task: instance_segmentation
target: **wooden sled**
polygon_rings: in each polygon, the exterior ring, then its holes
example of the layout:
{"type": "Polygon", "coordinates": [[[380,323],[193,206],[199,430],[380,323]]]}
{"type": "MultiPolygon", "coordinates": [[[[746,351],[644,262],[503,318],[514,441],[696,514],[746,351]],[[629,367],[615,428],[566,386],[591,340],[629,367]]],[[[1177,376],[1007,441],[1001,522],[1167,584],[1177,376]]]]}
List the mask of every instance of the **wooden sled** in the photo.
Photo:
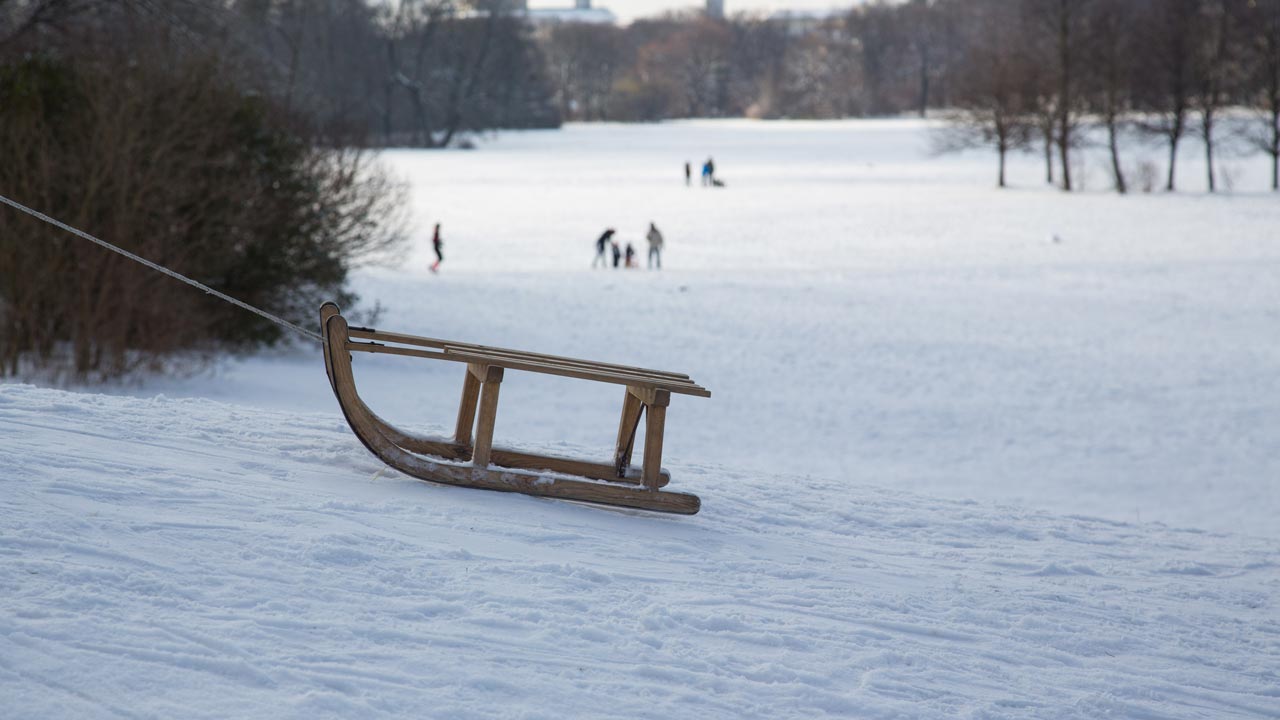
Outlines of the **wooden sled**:
{"type": "Polygon", "coordinates": [[[660,466],[666,413],[672,393],[707,397],[711,394],[686,375],[386,332],[349,326],[335,303],[325,303],[320,310],[326,371],[333,391],[353,432],[369,450],[393,468],[415,478],[445,484],[681,514],[697,514],[701,500],[695,495],[663,490],[671,478],[660,466]],[[626,386],[613,461],[600,463],[503,449],[492,446],[500,386],[508,368],[626,386]],[[466,364],[455,435],[452,439],[417,436],[399,430],[372,412],[357,394],[352,367],[352,352],[404,355],[466,364]],[[646,420],[642,467],[631,467],[634,440],[643,415],[646,420]]]}

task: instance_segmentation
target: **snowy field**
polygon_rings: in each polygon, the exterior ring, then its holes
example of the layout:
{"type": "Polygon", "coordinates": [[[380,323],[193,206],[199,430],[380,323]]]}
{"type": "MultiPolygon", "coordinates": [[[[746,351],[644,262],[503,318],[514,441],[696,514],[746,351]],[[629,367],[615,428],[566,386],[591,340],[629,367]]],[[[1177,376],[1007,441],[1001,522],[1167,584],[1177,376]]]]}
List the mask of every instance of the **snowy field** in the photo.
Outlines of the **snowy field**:
{"type": "MultiPolygon", "coordinates": [[[[798,475],[1141,522],[1280,536],[1280,197],[1267,193],[1264,160],[1227,158],[1234,193],[1208,197],[1195,142],[1181,159],[1183,194],[1107,194],[1101,155],[1075,169],[1087,192],[1069,195],[1044,187],[1039,159],[1019,156],[1009,169],[1013,190],[996,191],[993,153],[931,158],[929,130],[917,121],[834,123],[700,122],[652,126],[572,126],[562,132],[510,133],[474,152],[393,152],[385,159],[412,185],[417,224],[413,249],[396,268],[362,272],[356,286],[366,301],[387,307],[379,326],[403,332],[688,372],[715,394],[711,400],[675,398],[669,418],[667,458],[777,475],[798,475]],[[664,272],[590,271],[594,239],[610,225],[642,252],[650,220],[668,237],[664,272]],[[698,164],[711,154],[727,189],[685,188],[682,162],[698,164]],[[446,259],[440,276],[428,273],[432,223],[443,222],[446,259]]],[[[615,388],[515,374],[504,385],[498,432],[501,442],[564,443],[608,457],[620,401],[615,388]]],[[[133,393],[214,398],[284,410],[335,412],[317,351],[232,364],[217,377],[148,384],[133,393]]],[[[360,357],[356,369],[374,408],[400,424],[440,430],[451,426],[462,369],[423,361],[360,357]]]]}
{"type": "MultiPolygon", "coordinates": [[[[355,289],[385,307],[379,328],[689,372],[713,398],[673,398],[664,459],[676,489],[701,495],[702,514],[664,516],[422,484],[387,470],[345,429],[316,351],[305,348],[226,363],[215,374],[91,392],[0,384],[0,718],[342,717],[465,718],[1280,718],[1280,198],[1267,192],[1262,161],[1228,158],[1232,193],[1206,196],[1194,144],[1182,160],[1184,193],[1107,195],[1100,157],[1077,168],[1088,189],[1070,196],[1044,187],[1035,157],[1013,162],[1008,192],[993,189],[994,158],[982,153],[933,158],[922,122],[704,122],[506,134],[472,152],[389,152],[384,159],[413,186],[414,244],[396,266],[361,270],[355,289]],[[639,248],[651,219],[668,237],[663,272],[589,269],[595,236],[610,225],[639,248]],[[685,188],[681,165],[714,156],[726,189],[685,188]],[[446,260],[439,275],[429,273],[431,223],[443,222],[446,260]]],[[[609,456],[621,394],[617,388],[509,372],[502,388],[498,442],[549,452],[609,456]]],[[[371,406],[399,425],[442,433],[453,424],[461,367],[401,358],[358,356],[358,381],[371,406]]]]}

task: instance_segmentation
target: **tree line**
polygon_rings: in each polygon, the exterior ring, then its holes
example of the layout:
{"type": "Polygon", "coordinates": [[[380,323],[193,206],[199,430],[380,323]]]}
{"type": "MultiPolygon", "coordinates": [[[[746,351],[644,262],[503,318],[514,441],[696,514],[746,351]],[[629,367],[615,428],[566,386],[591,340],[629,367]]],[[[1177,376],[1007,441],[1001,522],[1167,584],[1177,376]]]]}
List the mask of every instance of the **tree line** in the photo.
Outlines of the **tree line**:
{"type": "Polygon", "coordinates": [[[632,121],[690,117],[835,118],[943,111],[951,121],[950,146],[991,146],[999,155],[999,184],[1003,186],[1006,153],[1035,148],[1044,155],[1046,181],[1070,190],[1078,184],[1072,174],[1073,156],[1095,128],[1104,132],[1114,187],[1123,194],[1130,186],[1121,157],[1124,138],[1136,135],[1165,144],[1169,160],[1164,188],[1176,189],[1178,148],[1191,135],[1203,141],[1210,191],[1217,189],[1216,158],[1224,135],[1270,157],[1273,189],[1280,189],[1280,0],[912,0],[868,3],[820,20],[801,17],[740,15],[723,21],[692,14],[639,21],[626,28],[579,25],[555,26],[542,39],[560,113],[567,119],[632,121]],[[1223,120],[1228,110],[1244,110],[1248,117],[1225,131],[1223,120]]]}
{"type": "Polygon", "coordinates": [[[959,143],[994,147],[999,157],[999,184],[1003,186],[1005,156],[1009,151],[1034,147],[1043,154],[1046,180],[1071,191],[1073,156],[1086,142],[1086,134],[1097,131],[1104,136],[1113,188],[1123,194],[1131,187],[1122,158],[1124,138],[1136,135],[1164,146],[1168,158],[1163,188],[1176,189],[1178,150],[1184,141],[1195,136],[1203,147],[1209,192],[1218,188],[1217,160],[1224,140],[1238,141],[1270,158],[1272,189],[1280,189],[1280,0],[953,0],[965,9],[961,50],[949,71],[953,77],[952,116],[959,143]]]}
{"type": "MultiPolygon", "coordinates": [[[[333,299],[349,305],[357,299],[344,287],[350,268],[392,250],[401,237],[398,216],[400,189],[371,165],[350,131],[335,123],[328,127],[278,93],[278,78],[266,79],[253,52],[206,15],[207,6],[182,0],[120,0],[116,2],[48,0],[44,2],[0,2],[0,193],[222,292],[308,327],[321,301],[333,299]]],[[[280,327],[8,207],[0,209],[0,374],[93,382],[153,370],[180,370],[222,352],[251,349],[283,339],[280,327]]]]}
{"type": "Polygon", "coordinates": [[[364,0],[230,0],[216,9],[223,25],[251,50],[259,65],[269,70],[275,92],[318,117],[360,130],[369,143],[434,148],[461,144],[468,135],[498,129],[559,127],[561,119],[553,103],[553,91],[532,27],[503,0],[398,0],[374,3],[364,0]]]}
{"type": "MultiPolygon", "coordinates": [[[[555,127],[565,120],[634,122],[693,117],[836,118],[940,112],[951,120],[950,146],[989,146],[998,154],[1000,184],[1007,153],[1033,149],[1043,156],[1046,181],[1074,189],[1073,159],[1089,138],[1105,137],[1113,185],[1122,193],[1132,186],[1123,158],[1126,141],[1161,142],[1169,155],[1163,187],[1176,189],[1178,148],[1193,135],[1203,142],[1210,190],[1218,188],[1216,165],[1224,138],[1270,157],[1273,187],[1280,190],[1280,0],[876,0],[823,16],[740,14],[720,20],[693,11],[642,19],[625,26],[576,23],[533,24],[505,0],[126,0],[121,4],[161,10],[191,28],[191,35],[237,47],[257,86],[292,109],[370,145],[432,148],[466,144],[473,135],[499,129],[555,127]]],[[[107,3],[103,0],[0,0],[0,21],[6,8],[24,8],[28,25],[55,24],[60,16],[107,3]]]]}

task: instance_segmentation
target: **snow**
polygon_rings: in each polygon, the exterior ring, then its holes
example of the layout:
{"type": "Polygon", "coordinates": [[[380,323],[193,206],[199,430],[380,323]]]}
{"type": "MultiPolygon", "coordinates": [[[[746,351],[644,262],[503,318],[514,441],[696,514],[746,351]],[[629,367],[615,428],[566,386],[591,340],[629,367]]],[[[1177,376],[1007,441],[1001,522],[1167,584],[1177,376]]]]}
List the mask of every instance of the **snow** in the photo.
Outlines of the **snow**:
{"type": "MultiPolygon", "coordinates": [[[[929,123],[896,120],[833,123],[702,121],[645,126],[577,125],[560,132],[505,133],[476,152],[389,152],[385,160],[412,185],[417,218],[413,248],[395,267],[362,270],[355,285],[366,301],[387,307],[378,326],[396,331],[686,372],[714,393],[712,400],[676,398],[669,414],[668,457],[771,474],[834,478],[958,499],[979,499],[1102,517],[1280,537],[1280,347],[1280,202],[1266,190],[1266,160],[1227,156],[1235,192],[1205,195],[1198,147],[1189,141],[1179,165],[1184,193],[1114,196],[1104,186],[1106,159],[1096,153],[1074,172],[1087,191],[1069,195],[1043,186],[1040,159],[1023,155],[1010,162],[1011,190],[996,190],[994,153],[931,157],[929,123]],[[595,238],[608,226],[644,253],[650,220],[667,235],[663,272],[589,270],[595,238]],[[727,188],[684,187],[683,162],[714,157],[727,188]],[[438,276],[427,272],[433,223],[443,222],[445,261],[438,276]]],[[[504,385],[498,442],[574,443],[606,458],[616,433],[616,388],[512,373],[504,385]]],[[[215,378],[149,383],[127,392],[213,398],[285,410],[333,411],[317,351],[232,364],[215,378]]],[[[462,369],[418,360],[360,357],[355,369],[374,409],[400,424],[449,427],[462,369]]]]}
{"type": "MultiPolygon", "coordinates": [[[[1280,549],[1277,441],[1280,435],[1279,203],[1265,191],[1262,161],[1230,158],[1233,193],[1210,197],[1197,188],[1195,147],[1180,161],[1188,192],[1118,198],[1104,192],[1098,157],[1077,170],[1092,189],[1070,196],[1041,186],[1035,157],[1011,164],[1012,191],[995,191],[989,154],[929,157],[927,122],[698,122],[505,134],[474,152],[389,152],[385,159],[414,186],[415,246],[395,267],[362,269],[355,289],[386,307],[381,328],[688,372],[715,395],[672,399],[664,461],[675,489],[700,494],[704,511],[693,517],[664,516],[420,483],[385,468],[347,430],[311,347],[230,361],[211,374],[80,393],[11,383],[0,388],[0,717],[877,718],[1280,718],[1280,549]],[[608,225],[639,247],[650,219],[667,234],[664,271],[590,271],[593,239],[608,225]],[[684,188],[682,164],[714,155],[727,189],[684,188]],[[431,224],[443,222],[446,260],[438,277],[427,272],[431,224]]],[[[508,372],[496,431],[501,444],[552,453],[608,458],[621,398],[617,387],[508,372]]],[[[461,368],[407,358],[359,356],[356,377],[372,408],[403,427],[441,433],[452,424],[461,368]]]]}
{"type": "Polygon", "coordinates": [[[7,718],[90,717],[789,718],[1274,717],[1280,700],[1280,576],[1275,541],[1031,511],[1005,505],[942,500],[835,479],[770,476],[685,462],[669,463],[677,482],[704,495],[704,512],[694,517],[665,516],[425,484],[388,472],[353,439],[335,414],[286,413],[195,399],[132,399],[0,385],[0,478],[0,714],[7,718]]]}

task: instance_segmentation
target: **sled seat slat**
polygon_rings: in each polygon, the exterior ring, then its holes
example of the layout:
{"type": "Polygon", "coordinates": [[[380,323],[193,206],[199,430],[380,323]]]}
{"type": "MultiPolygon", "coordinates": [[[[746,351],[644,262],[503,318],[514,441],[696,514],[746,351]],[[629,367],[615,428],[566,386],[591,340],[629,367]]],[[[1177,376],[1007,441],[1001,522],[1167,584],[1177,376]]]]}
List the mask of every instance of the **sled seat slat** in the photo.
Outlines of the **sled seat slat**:
{"type": "Polygon", "coordinates": [[[710,392],[690,380],[671,379],[642,374],[611,370],[594,369],[551,361],[540,361],[511,357],[502,354],[447,347],[444,354],[465,358],[467,362],[481,362],[510,369],[564,376],[615,384],[632,385],[665,390],[675,393],[710,397],[710,392]]]}
{"type": "Polygon", "coordinates": [[[508,369],[525,371],[593,381],[669,391],[673,393],[703,397],[710,397],[712,393],[691,380],[610,369],[596,369],[580,364],[568,364],[553,360],[544,361],[498,353],[475,350],[444,344],[443,351],[423,350],[376,343],[350,342],[346,345],[349,351],[396,355],[502,367],[508,369]]]}
{"type": "Polygon", "coordinates": [[[524,358],[537,361],[555,361],[567,364],[574,364],[606,371],[621,371],[658,377],[689,380],[689,376],[685,374],[589,360],[476,344],[381,331],[372,328],[350,327],[349,332],[350,338],[388,342],[404,345],[442,349],[449,347],[473,351],[488,352],[506,355],[515,358],[524,358]]]}

